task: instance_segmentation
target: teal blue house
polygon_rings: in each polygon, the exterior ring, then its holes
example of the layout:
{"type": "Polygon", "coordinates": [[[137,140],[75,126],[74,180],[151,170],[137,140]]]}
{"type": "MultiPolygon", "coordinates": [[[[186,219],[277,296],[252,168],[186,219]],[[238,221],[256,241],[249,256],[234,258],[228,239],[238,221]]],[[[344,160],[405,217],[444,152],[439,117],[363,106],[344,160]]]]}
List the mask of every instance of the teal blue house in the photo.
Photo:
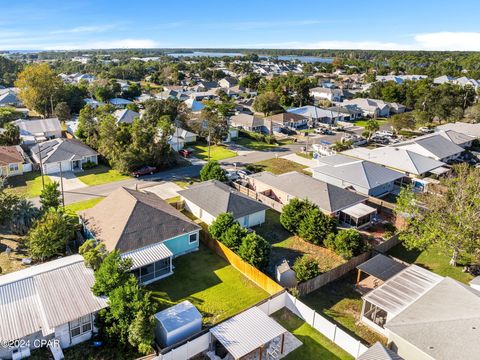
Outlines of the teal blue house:
{"type": "Polygon", "coordinates": [[[201,227],[153,193],[143,192],[122,187],[113,192],[97,205],[80,213],[80,219],[85,237],[94,239],[103,243],[108,251],[118,250],[122,257],[131,259],[133,263],[132,272],[142,284],[147,284],[173,274],[172,259],[199,249],[199,234],[201,227]]]}

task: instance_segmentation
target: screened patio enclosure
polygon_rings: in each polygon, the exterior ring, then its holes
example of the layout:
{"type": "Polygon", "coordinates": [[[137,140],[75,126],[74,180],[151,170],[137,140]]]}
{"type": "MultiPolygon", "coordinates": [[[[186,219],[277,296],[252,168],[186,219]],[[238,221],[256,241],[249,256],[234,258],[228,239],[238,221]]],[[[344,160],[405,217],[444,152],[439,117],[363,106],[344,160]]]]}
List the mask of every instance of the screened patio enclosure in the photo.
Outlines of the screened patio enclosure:
{"type": "Polygon", "coordinates": [[[356,228],[360,228],[371,224],[372,216],[377,213],[376,209],[365,204],[360,203],[347,208],[340,211],[339,216],[339,222],[344,225],[356,228]]]}

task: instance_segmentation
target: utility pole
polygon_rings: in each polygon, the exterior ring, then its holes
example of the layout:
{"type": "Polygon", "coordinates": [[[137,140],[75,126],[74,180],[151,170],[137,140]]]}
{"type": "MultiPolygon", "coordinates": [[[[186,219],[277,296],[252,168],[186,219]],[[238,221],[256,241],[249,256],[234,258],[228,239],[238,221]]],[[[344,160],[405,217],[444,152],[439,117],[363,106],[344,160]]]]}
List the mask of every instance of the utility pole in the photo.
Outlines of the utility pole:
{"type": "Polygon", "coordinates": [[[211,138],[211,130],[209,126],[208,135],[208,161],[210,161],[210,154],[211,138]]]}
{"type": "Polygon", "coordinates": [[[65,202],[64,195],[63,180],[62,163],[61,161],[59,162],[60,166],[60,175],[61,189],[62,201],[63,209],[65,209],[65,202]]]}
{"type": "Polygon", "coordinates": [[[40,165],[40,169],[42,181],[42,190],[44,189],[45,185],[44,180],[43,163],[42,158],[42,154],[40,146],[40,144],[37,139],[37,137],[35,137],[35,140],[37,145],[39,157],[40,165]]]}

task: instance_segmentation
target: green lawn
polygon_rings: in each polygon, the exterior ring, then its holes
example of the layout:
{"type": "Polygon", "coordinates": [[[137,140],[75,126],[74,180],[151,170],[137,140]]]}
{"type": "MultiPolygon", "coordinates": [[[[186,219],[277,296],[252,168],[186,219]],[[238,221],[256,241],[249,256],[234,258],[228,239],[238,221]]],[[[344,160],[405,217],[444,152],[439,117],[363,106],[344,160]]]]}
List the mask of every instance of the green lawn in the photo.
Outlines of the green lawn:
{"type": "Polygon", "coordinates": [[[0,267],[1,271],[0,276],[8,273],[20,270],[26,267],[26,266],[22,264],[22,259],[28,256],[27,255],[25,244],[25,238],[20,236],[14,235],[8,232],[4,231],[0,235],[0,267]],[[7,247],[11,249],[10,255],[5,252],[5,251],[7,247]]]}
{"type": "Polygon", "coordinates": [[[353,357],[320,333],[288,310],[284,308],[271,316],[304,344],[283,358],[286,360],[309,360],[313,359],[332,360],[342,360],[353,359],[353,357]]]}
{"type": "MultiPolygon", "coordinates": [[[[233,157],[238,154],[233,151],[229,150],[226,146],[222,145],[210,145],[210,160],[221,160],[233,157]]],[[[204,160],[208,160],[208,145],[204,144],[200,144],[196,144],[191,146],[190,147],[194,150],[193,155],[198,158],[204,160]]]]}
{"type": "Polygon", "coordinates": [[[414,263],[440,275],[444,276],[448,276],[466,284],[473,279],[473,276],[467,273],[462,272],[462,266],[470,262],[470,259],[463,257],[459,258],[459,266],[454,267],[449,264],[450,256],[443,251],[437,248],[433,248],[424,251],[414,250],[407,250],[401,243],[390,250],[389,255],[410,263],[414,263]]]}
{"type": "Polygon", "coordinates": [[[273,158],[249,165],[259,171],[267,171],[271,172],[275,174],[281,174],[293,171],[302,172],[307,166],[292,161],[280,158],[273,158]]]}
{"type": "Polygon", "coordinates": [[[76,174],[79,179],[84,183],[89,186],[93,186],[107,183],[119,181],[131,178],[130,176],[122,175],[116,170],[112,169],[107,166],[99,165],[91,169],[84,170],[83,172],[76,174]]]}
{"type": "Polygon", "coordinates": [[[313,159],[313,152],[297,152],[296,155],[297,155],[304,158],[309,159],[313,159]]]}
{"type": "Polygon", "coordinates": [[[283,145],[287,145],[292,143],[292,141],[290,140],[280,140],[273,144],[269,144],[265,142],[260,141],[245,137],[240,137],[236,139],[235,140],[236,145],[237,144],[253,150],[262,151],[267,151],[278,148],[279,147],[283,145]]]}
{"type": "Polygon", "coordinates": [[[204,326],[214,324],[239,312],[268,297],[269,294],[254,284],[220,257],[201,244],[199,251],[174,259],[174,274],[148,286],[149,290],[153,291],[153,295],[159,302],[162,308],[166,308],[182,301],[188,300],[197,307],[202,314],[204,326]]]}
{"type": "MultiPolygon", "coordinates": [[[[19,176],[9,177],[7,180],[7,184],[8,190],[19,195],[27,198],[31,198],[39,196],[42,190],[42,177],[40,172],[29,172],[19,176]]],[[[45,184],[48,184],[52,182],[50,178],[45,174],[44,179],[45,184]]]]}
{"type": "Polygon", "coordinates": [[[367,326],[360,323],[360,317],[362,305],[361,295],[354,289],[356,271],[353,271],[336,281],[332,282],[309,294],[301,299],[304,303],[310,307],[339,325],[344,330],[370,344],[374,344],[377,340],[386,345],[386,339],[372,330],[370,330],[367,326]]]}
{"type": "MultiPolygon", "coordinates": [[[[361,120],[352,121],[352,123],[356,126],[365,127],[368,121],[372,119],[363,119],[361,120]]],[[[376,119],[379,124],[379,125],[383,125],[383,124],[387,123],[388,120],[384,118],[378,118],[376,119]]]]}
{"type": "Polygon", "coordinates": [[[80,211],[88,209],[94,206],[104,199],[103,197],[97,197],[99,198],[95,198],[70,204],[65,206],[65,210],[71,212],[76,213],[80,211]]]}

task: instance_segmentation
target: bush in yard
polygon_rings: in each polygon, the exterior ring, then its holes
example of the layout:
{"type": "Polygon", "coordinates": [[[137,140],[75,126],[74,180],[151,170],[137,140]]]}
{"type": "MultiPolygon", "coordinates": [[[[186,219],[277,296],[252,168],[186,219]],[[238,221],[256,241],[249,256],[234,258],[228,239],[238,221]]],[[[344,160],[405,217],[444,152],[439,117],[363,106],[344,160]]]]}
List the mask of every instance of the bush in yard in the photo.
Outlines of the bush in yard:
{"type": "Polygon", "coordinates": [[[40,215],[40,210],[32,204],[33,203],[26,199],[20,199],[17,204],[13,206],[10,225],[11,230],[14,234],[21,235],[25,235],[32,226],[35,221],[40,215]]]}
{"type": "Polygon", "coordinates": [[[232,251],[237,252],[241,244],[243,239],[247,234],[247,230],[241,227],[238,222],[234,222],[221,236],[220,241],[226,246],[232,250],[232,251]]]}
{"type": "Polygon", "coordinates": [[[238,250],[238,255],[244,260],[250,264],[261,270],[265,269],[268,265],[271,246],[264,238],[258,235],[254,232],[248,234],[244,237],[240,246],[238,250]]]}
{"type": "Polygon", "coordinates": [[[59,184],[56,182],[52,182],[54,183],[45,184],[44,188],[41,192],[40,197],[40,202],[42,210],[45,211],[51,208],[56,209],[60,206],[60,198],[61,194],[59,190],[59,184]]]}
{"type": "Polygon", "coordinates": [[[217,217],[208,228],[208,230],[213,239],[221,241],[222,235],[233,225],[235,221],[232,214],[230,213],[223,213],[217,216],[217,217]]]}
{"type": "Polygon", "coordinates": [[[330,233],[336,233],[336,221],[334,218],[324,214],[320,209],[316,208],[310,210],[305,214],[298,227],[298,235],[307,241],[317,245],[321,245],[326,238],[330,233]]]}
{"type": "Polygon", "coordinates": [[[301,221],[306,215],[306,213],[315,208],[315,206],[307,200],[303,200],[295,198],[293,198],[283,207],[282,212],[280,216],[280,222],[284,228],[293,233],[296,234],[298,233],[298,228],[301,221]]]}
{"type": "Polygon", "coordinates": [[[29,255],[35,260],[43,261],[57,255],[63,255],[65,252],[65,247],[69,241],[73,240],[75,232],[78,226],[78,220],[74,217],[63,213],[62,211],[51,209],[42,215],[42,217],[38,219],[30,230],[27,237],[28,251],[29,255]]]}
{"type": "Polygon", "coordinates": [[[331,233],[325,241],[325,246],[332,250],[343,258],[347,260],[362,253],[367,249],[367,245],[361,234],[357,231],[352,229],[342,230],[335,236],[331,233]]]}
{"type": "Polygon", "coordinates": [[[113,251],[106,256],[99,267],[95,272],[95,283],[92,289],[93,293],[98,296],[107,296],[115,289],[126,283],[131,275],[129,272],[132,265],[131,259],[126,258],[122,259],[118,251],[113,251]]]}
{"type": "Polygon", "coordinates": [[[305,281],[314,278],[320,274],[318,261],[312,257],[308,255],[304,255],[296,259],[293,266],[293,270],[295,271],[298,281],[305,281]]]}
{"type": "Polygon", "coordinates": [[[213,180],[226,181],[227,179],[225,170],[221,168],[220,164],[216,161],[208,161],[202,168],[200,172],[200,179],[203,181],[213,180]]]}
{"type": "Polygon", "coordinates": [[[96,167],[97,165],[96,163],[91,161],[88,161],[84,163],[83,162],[82,167],[85,171],[86,170],[96,167]]]}
{"type": "Polygon", "coordinates": [[[82,244],[79,248],[79,254],[83,256],[84,258],[85,265],[95,270],[99,268],[107,254],[104,243],[100,242],[101,243],[96,244],[95,240],[89,239],[82,244]]]}
{"type": "Polygon", "coordinates": [[[384,231],[385,229],[384,238],[386,238],[387,239],[391,237],[396,234],[397,229],[395,225],[389,222],[388,221],[385,225],[384,223],[384,231]]]}

